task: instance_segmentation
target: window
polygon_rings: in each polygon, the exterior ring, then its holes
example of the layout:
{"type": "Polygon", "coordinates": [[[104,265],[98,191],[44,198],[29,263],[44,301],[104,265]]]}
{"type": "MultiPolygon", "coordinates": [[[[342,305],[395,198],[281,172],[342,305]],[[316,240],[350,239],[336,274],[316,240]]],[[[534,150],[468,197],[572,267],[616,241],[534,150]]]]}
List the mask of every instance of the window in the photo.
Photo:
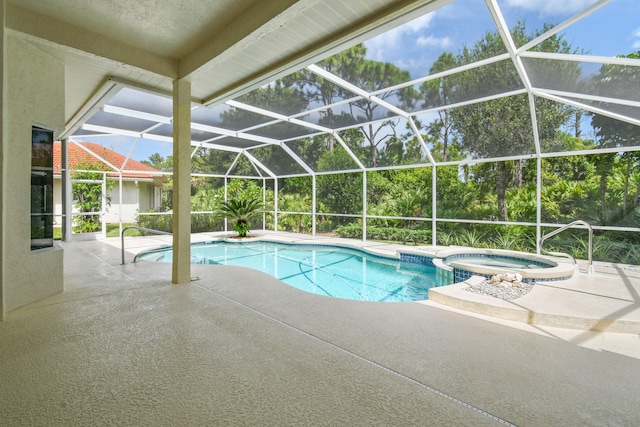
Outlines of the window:
{"type": "Polygon", "coordinates": [[[33,126],[32,131],[32,151],[31,174],[31,249],[34,250],[53,246],[53,132],[48,130],[33,126]]]}

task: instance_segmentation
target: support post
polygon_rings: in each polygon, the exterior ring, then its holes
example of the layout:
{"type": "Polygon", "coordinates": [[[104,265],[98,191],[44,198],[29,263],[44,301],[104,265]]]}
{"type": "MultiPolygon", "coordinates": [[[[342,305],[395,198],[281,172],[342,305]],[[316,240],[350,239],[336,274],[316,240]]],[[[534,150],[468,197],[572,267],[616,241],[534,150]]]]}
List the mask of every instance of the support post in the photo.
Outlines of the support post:
{"type": "Polygon", "coordinates": [[[119,188],[118,192],[119,194],[119,208],[118,215],[119,229],[119,233],[121,236],[122,232],[122,217],[123,195],[123,177],[122,168],[119,172],[119,178],[118,182],[119,188]]]}
{"type": "MultiPolygon", "coordinates": [[[[227,178],[225,175],[224,182],[224,201],[227,201],[228,199],[228,189],[227,178]]],[[[223,231],[227,232],[228,230],[228,221],[226,216],[225,215],[224,222],[224,229],[223,231]]]]}
{"type": "MultiPolygon", "coordinates": [[[[262,193],[263,199],[262,197],[263,208],[265,208],[267,204],[266,203],[266,195],[267,191],[266,184],[266,180],[264,177],[262,180],[262,193]]],[[[266,209],[264,209],[264,211],[262,215],[262,231],[266,230],[266,209]]]]}
{"type": "Polygon", "coordinates": [[[434,162],[432,165],[432,227],[432,245],[435,246],[437,245],[437,167],[434,162]]]}
{"type": "Polygon", "coordinates": [[[0,82],[3,82],[0,86],[0,321],[4,319],[4,306],[5,282],[4,265],[5,251],[4,247],[5,237],[4,227],[5,223],[5,218],[4,199],[3,195],[5,191],[4,170],[4,156],[5,144],[4,125],[5,98],[4,77],[5,57],[4,53],[5,47],[5,0],[0,0],[0,82]]]}
{"type": "Polygon", "coordinates": [[[542,231],[541,227],[542,217],[542,212],[541,208],[542,202],[541,198],[542,186],[542,158],[538,155],[536,159],[536,254],[540,255],[541,253],[540,241],[542,237],[542,231]]]}
{"type": "Polygon", "coordinates": [[[362,170],[363,177],[362,200],[362,239],[365,243],[367,240],[367,170],[362,170]]]}
{"type": "Polygon", "coordinates": [[[107,202],[107,187],[106,182],[107,178],[107,174],[103,172],[103,176],[101,186],[101,209],[100,213],[101,229],[101,238],[104,239],[106,238],[106,224],[107,202]]]}
{"type": "Polygon", "coordinates": [[[68,154],[68,139],[64,138],[61,142],[62,180],[61,179],[62,201],[62,214],[61,218],[62,224],[62,241],[69,242],[72,238],[72,206],[73,200],[72,191],[71,174],[69,169],[68,154]]]}
{"type": "Polygon", "coordinates": [[[179,79],[173,82],[173,230],[173,249],[172,272],[172,282],[176,284],[189,282],[191,273],[190,262],[190,249],[191,219],[190,214],[191,158],[191,82],[179,79]]]}
{"type": "Polygon", "coordinates": [[[317,190],[316,183],[316,174],[312,175],[312,235],[315,236],[316,234],[316,222],[317,218],[316,212],[317,214],[316,197],[317,190]]]}
{"type": "Polygon", "coordinates": [[[278,231],[278,190],[279,192],[278,185],[278,179],[274,177],[274,231],[278,231]]]}

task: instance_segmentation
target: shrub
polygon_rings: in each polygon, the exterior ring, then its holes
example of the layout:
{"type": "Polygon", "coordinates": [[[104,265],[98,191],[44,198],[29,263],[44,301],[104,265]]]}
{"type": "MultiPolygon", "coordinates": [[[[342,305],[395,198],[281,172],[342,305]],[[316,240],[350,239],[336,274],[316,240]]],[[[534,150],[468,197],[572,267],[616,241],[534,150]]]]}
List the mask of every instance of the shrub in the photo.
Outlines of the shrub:
{"type": "MultiPolygon", "coordinates": [[[[200,213],[198,214],[191,214],[191,232],[194,233],[218,231],[223,231],[223,220],[210,213],[200,213]]],[[[138,226],[155,230],[168,232],[172,232],[172,214],[143,214],[138,214],[137,223],[138,226]]],[[[149,233],[145,233],[147,236],[149,233]]]]}
{"type": "MultiPolygon", "coordinates": [[[[367,227],[367,238],[373,240],[389,241],[396,242],[420,244],[429,244],[431,240],[431,230],[413,230],[401,228],[383,227],[367,227]]],[[[362,239],[362,226],[358,224],[340,225],[336,230],[336,234],[340,237],[362,239]]]]}

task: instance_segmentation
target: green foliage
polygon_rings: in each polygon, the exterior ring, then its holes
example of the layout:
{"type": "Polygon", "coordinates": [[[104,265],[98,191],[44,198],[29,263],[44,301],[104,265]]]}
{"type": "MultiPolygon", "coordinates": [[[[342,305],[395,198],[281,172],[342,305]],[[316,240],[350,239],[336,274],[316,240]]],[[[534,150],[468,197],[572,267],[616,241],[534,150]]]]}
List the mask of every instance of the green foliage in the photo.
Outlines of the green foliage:
{"type": "MultiPolygon", "coordinates": [[[[278,226],[280,231],[288,231],[300,233],[310,233],[312,230],[312,216],[308,214],[288,213],[280,214],[278,218],[278,226]]],[[[279,210],[285,212],[311,212],[311,197],[298,194],[282,194],[279,198],[279,210]]]]}
{"type": "MultiPolygon", "coordinates": [[[[321,175],[317,177],[317,199],[329,210],[325,213],[350,213],[357,214],[362,212],[362,173],[338,173],[334,174],[321,175]]],[[[326,162],[329,166],[330,170],[337,170],[346,169],[340,166],[350,161],[345,151],[331,151],[324,153],[319,162],[319,166],[326,162]]],[[[347,218],[338,218],[337,221],[341,224],[345,224],[351,220],[347,218]]]]}
{"type": "MultiPolygon", "coordinates": [[[[479,158],[512,156],[535,152],[529,101],[526,94],[495,99],[468,105],[451,110],[450,119],[454,128],[461,136],[460,143],[469,153],[479,158]]],[[[522,84],[512,61],[502,61],[447,77],[445,82],[440,84],[440,93],[445,89],[452,102],[462,102],[479,96],[519,89],[522,84]]],[[[559,127],[567,121],[571,110],[561,105],[545,99],[538,99],[536,103],[538,133],[541,139],[547,139],[548,135],[553,135],[559,127]]],[[[467,64],[504,52],[504,46],[500,34],[496,31],[488,33],[472,47],[466,47],[454,58],[457,65],[467,64]]],[[[497,197],[497,219],[503,221],[510,219],[507,201],[508,172],[505,162],[499,161],[496,165],[495,193],[497,197]]],[[[540,50],[567,53],[571,51],[570,45],[561,37],[552,36],[535,49],[540,50]]],[[[523,45],[538,34],[527,34],[523,23],[519,23],[510,31],[517,45],[523,45]]],[[[558,71],[562,78],[575,81],[580,75],[578,65],[571,64],[558,71]]]]}
{"type": "MultiPolygon", "coordinates": [[[[622,263],[627,264],[640,265],[640,249],[637,240],[629,239],[622,239],[611,236],[602,234],[594,236],[593,245],[593,259],[597,261],[622,263]]],[[[577,259],[587,260],[588,256],[588,239],[587,232],[583,230],[572,230],[560,234],[548,240],[545,244],[545,249],[549,251],[563,252],[568,253],[577,259]]]]}
{"type": "Polygon", "coordinates": [[[447,246],[460,246],[482,248],[507,249],[528,252],[535,252],[536,248],[535,227],[516,226],[512,225],[507,226],[488,224],[465,224],[445,223],[438,225],[437,235],[438,245],[447,246]]]}
{"type": "Polygon", "coordinates": [[[173,231],[172,224],[172,214],[164,214],[148,213],[150,214],[139,213],[137,219],[137,225],[141,227],[160,231],[171,232],[173,231]]]}
{"type": "Polygon", "coordinates": [[[506,233],[504,234],[500,233],[493,237],[492,246],[500,249],[511,250],[519,250],[519,238],[515,236],[506,233]]]}
{"type": "Polygon", "coordinates": [[[240,219],[237,219],[233,225],[233,229],[237,232],[239,237],[246,237],[248,232],[250,231],[250,225],[248,221],[240,219]]]}
{"type": "MultiPolygon", "coordinates": [[[[149,159],[141,161],[142,163],[164,172],[173,172],[173,159],[171,155],[166,158],[162,157],[159,153],[155,153],[150,155],[149,159]]],[[[160,211],[172,210],[173,179],[173,175],[164,175],[163,180],[161,199],[161,204],[160,211]]]]}
{"type": "Polygon", "coordinates": [[[191,211],[202,212],[214,211],[219,204],[224,198],[223,189],[203,188],[199,190],[195,195],[191,197],[191,211]]]}
{"type": "MultiPolygon", "coordinates": [[[[576,219],[586,219],[596,225],[605,223],[633,227],[640,227],[640,156],[623,153],[615,156],[601,155],[544,158],[541,163],[542,179],[541,208],[543,222],[568,223],[576,219]],[[595,173],[598,162],[604,162],[606,157],[610,171],[607,176],[606,217],[601,217],[599,190],[601,177],[595,173]],[[625,195],[628,204],[624,208],[625,195]]],[[[430,218],[432,167],[406,169],[367,171],[367,215],[404,217],[388,219],[367,218],[367,239],[420,244],[431,244],[431,222],[417,221],[410,218],[430,218]]],[[[437,166],[437,218],[449,219],[497,220],[497,198],[494,189],[497,170],[495,164],[483,163],[474,165],[437,166]]],[[[535,227],[485,224],[457,224],[438,222],[438,244],[497,248],[536,252],[535,227]]],[[[317,175],[317,212],[362,215],[362,175],[358,173],[317,175]]],[[[535,222],[537,206],[535,184],[536,161],[505,161],[508,189],[506,193],[511,221],[535,222]],[[522,178],[521,186],[515,185],[518,173],[522,178]]],[[[279,230],[308,233],[312,230],[310,177],[280,179],[279,211],[288,213],[279,214],[279,230]]],[[[636,247],[640,247],[640,233],[608,233],[596,236],[595,260],[638,263],[636,247]]],[[[336,217],[317,214],[316,232],[333,232],[342,237],[362,239],[362,227],[351,217],[336,217]]],[[[579,258],[586,258],[585,236],[564,233],[549,243],[550,248],[572,253],[579,258]]],[[[230,180],[227,193],[231,196],[262,198],[262,188],[253,181],[230,180]]],[[[204,211],[210,210],[210,202],[223,199],[223,189],[212,187],[194,194],[193,205],[204,211]]],[[[574,138],[557,132],[553,143],[571,150],[590,146],[591,142],[574,138]]],[[[344,151],[337,150],[334,155],[324,154],[322,160],[340,166],[344,151]]],[[[273,191],[267,189],[267,207],[273,207],[273,191]]],[[[221,221],[207,223],[208,230],[221,229],[221,221]]],[[[273,214],[267,214],[267,228],[273,225],[273,214]]]]}
{"type": "MultiPolygon", "coordinates": [[[[431,232],[428,230],[409,230],[400,228],[386,227],[373,227],[367,226],[367,239],[372,240],[376,240],[388,242],[397,242],[405,244],[409,243],[418,244],[429,244],[431,240],[431,232]]],[[[340,225],[336,230],[336,235],[340,237],[347,238],[362,239],[362,226],[358,224],[340,225]]]]}
{"type": "MultiPolygon", "coordinates": [[[[137,219],[137,225],[141,227],[168,232],[172,232],[172,214],[166,213],[161,214],[155,213],[139,213],[137,219]]],[[[218,231],[223,231],[223,220],[211,213],[195,214],[191,213],[191,232],[196,233],[218,231]]]]}
{"type": "MultiPolygon", "coordinates": [[[[623,148],[640,145],[640,133],[635,125],[588,113],[545,98],[522,94],[476,103],[466,103],[474,98],[524,89],[514,63],[508,59],[442,76],[405,89],[376,92],[380,88],[411,80],[406,72],[391,64],[368,60],[365,45],[359,45],[324,60],[319,66],[411,112],[431,110],[433,114],[413,116],[427,149],[438,163],[477,158],[529,155],[536,153],[530,108],[533,101],[541,153],[567,153],[602,148],[615,148],[608,154],[548,157],[437,166],[435,173],[437,181],[436,194],[432,194],[433,167],[428,167],[422,141],[394,120],[377,120],[379,106],[366,97],[349,104],[349,109],[318,109],[318,124],[336,130],[344,144],[365,167],[423,164],[417,168],[360,171],[356,161],[333,135],[320,135],[284,143],[318,174],[316,178],[317,213],[317,232],[336,232],[339,236],[362,239],[362,227],[358,218],[363,208],[363,173],[367,174],[366,208],[368,215],[388,218],[367,218],[367,239],[423,244],[431,244],[431,222],[415,220],[432,217],[432,201],[436,199],[438,244],[510,249],[532,252],[536,249],[536,227],[496,224],[457,224],[442,220],[461,219],[534,223],[541,208],[541,222],[564,224],[580,218],[595,224],[640,228],[640,154],[623,148]],[[580,132],[580,125],[590,118],[596,133],[587,138],[580,132]],[[541,174],[540,207],[537,196],[538,170],[541,174]],[[439,107],[458,103],[460,107],[445,109],[439,107]],[[429,123],[418,122],[426,117],[435,118],[429,123]]],[[[294,116],[312,105],[321,107],[352,97],[350,92],[305,69],[242,97],[242,102],[294,116]]],[[[591,80],[584,80],[579,62],[527,58],[527,68],[533,76],[543,71],[554,76],[554,83],[604,96],[628,98],[629,82],[638,83],[637,67],[605,64],[591,80]]],[[[278,226],[281,231],[310,232],[313,228],[311,211],[312,177],[295,177],[278,179],[278,226]]],[[[213,212],[223,200],[263,200],[262,180],[230,179],[225,198],[223,178],[193,178],[192,210],[213,212]]],[[[479,60],[506,53],[501,35],[495,30],[457,53],[443,52],[429,72],[433,75],[479,60]]],[[[640,263],[640,233],[620,232],[597,232],[594,245],[595,260],[640,263]]],[[[243,155],[236,159],[236,154],[200,148],[193,157],[193,172],[226,174],[235,160],[231,175],[257,176],[256,166],[243,155]]],[[[279,173],[297,167],[290,157],[272,146],[251,150],[261,162],[279,173]]],[[[552,249],[570,252],[579,258],[586,258],[586,236],[567,231],[548,243],[552,249]]],[[[530,50],[557,53],[580,53],[559,33],[547,38],[530,50]]],[[[547,26],[532,33],[520,22],[509,32],[519,47],[548,30],[547,26]]],[[[253,113],[231,108],[221,117],[227,126],[256,120],[253,113]]],[[[196,229],[220,229],[220,217],[191,218],[196,229]]],[[[274,184],[268,179],[265,210],[274,210],[274,184]]],[[[617,105],[616,112],[632,118],[634,107],[617,105]]],[[[164,159],[153,155],[149,162],[162,170],[164,159]]],[[[159,226],[170,225],[170,216],[155,218],[159,226]]],[[[266,212],[267,227],[272,227],[274,214],[266,212]]],[[[249,222],[236,224],[239,232],[245,232],[249,222]]],[[[638,59],[638,52],[628,56],[638,59]]]]}
{"type": "Polygon", "coordinates": [[[263,210],[263,204],[259,199],[253,198],[246,199],[242,198],[232,198],[219,203],[215,213],[217,217],[230,219],[234,221],[233,228],[237,232],[239,237],[246,237],[250,229],[249,219],[255,216],[263,210]]]}
{"type": "Polygon", "coordinates": [[[451,246],[456,244],[456,238],[455,233],[451,232],[442,231],[437,233],[437,245],[446,246],[451,246]]]}
{"type": "MultiPolygon", "coordinates": [[[[84,181],[104,181],[104,174],[97,166],[92,164],[88,165],[81,164],[76,167],[81,170],[91,171],[96,169],[96,172],[74,172],[70,175],[72,180],[81,180],[72,183],[72,194],[76,209],[83,213],[102,212],[102,183],[96,182],[81,182],[84,181]]],[[[101,229],[101,218],[99,214],[78,215],[73,217],[73,223],[74,231],[82,233],[87,232],[94,232],[101,229]]],[[[106,180],[105,187],[108,195],[109,190],[113,188],[114,184],[114,180],[106,180]]],[[[106,209],[111,205],[111,198],[107,195],[105,195],[106,209]]]]}
{"type": "Polygon", "coordinates": [[[154,168],[161,171],[170,172],[173,170],[173,161],[172,156],[168,156],[166,159],[158,153],[155,153],[150,156],[148,160],[143,160],[141,163],[145,164],[154,168]]]}

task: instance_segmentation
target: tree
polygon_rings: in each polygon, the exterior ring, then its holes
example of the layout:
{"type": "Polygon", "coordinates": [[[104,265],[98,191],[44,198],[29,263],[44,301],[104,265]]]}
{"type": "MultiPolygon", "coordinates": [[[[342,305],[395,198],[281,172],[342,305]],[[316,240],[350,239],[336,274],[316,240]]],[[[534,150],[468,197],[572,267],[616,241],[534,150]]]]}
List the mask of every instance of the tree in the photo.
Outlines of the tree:
{"type": "MultiPolygon", "coordinates": [[[[455,89],[452,85],[453,80],[445,78],[430,80],[422,84],[420,88],[420,93],[422,101],[422,108],[428,108],[441,107],[451,104],[452,100],[452,96],[455,89]]],[[[428,134],[442,143],[442,161],[447,161],[448,155],[448,148],[452,138],[453,126],[453,122],[448,109],[442,109],[438,111],[438,119],[427,125],[428,134]]],[[[441,72],[455,67],[456,63],[453,54],[444,52],[440,56],[430,70],[430,74],[441,72]]]]}
{"type": "MultiPolygon", "coordinates": [[[[366,159],[370,166],[375,167],[378,162],[379,149],[391,138],[396,137],[397,120],[384,120],[390,113],[379,104],[368,98],[358,98],[348,104],[348,108],[337,112],[330,107],[323,111],[319,124],[334,129],[342,128],[363,122],[359,129],[363,137],[355,139],[366,144],[367,152],[366,159]]],[[[318,65],[340,78],[368,92],[375,92],[410,80],[410,73],[397,67],[393,63],[375,61],[366,59],[366,48],[362,43],[321,61],[318,65]]],[[[291,75],[292,83],[307,94],[310,102],[328,106],[338,101],[354,98],[354,93],[307,70],[291,75]]],[[[376,95],[381,99],[393,103],[402,103],[409,106],[416,97],[412,88],[396,89],[376,95]]]]}
{"type": "MultiPolygon", "coordinates": [[[[287,116],[298,114],[306,110],[309,104],[309,98],[301,88],[294,85],[290,79],[279,79],[266,86],[254,90],[236,99],[239,102],[287,116]]],[[[207,149],[199,149],[192,158],[193,172],[225,174],[238,153],[207,149]]],[[[269,122],[274,119],[239,108],[231,107],[220,114],[221,122],[221,127],[238,131],[269,122]]],[[[267,168],[279,168],[289,171],[299,167],[293,158],[281,149],[268,146],[250,149],[251,154],[256,155],[267,168]]],[[[280,140],[300,135],[300,126],[283,121],[272,125],[262,127],[252,132],[258,136],[280,140]]],[[[254,172],[251,163],[243,156],[241,161],[236,164],[236,173],[240,175],[250,175],[254,172]]]]}
{"type": "MultiPolygon", "coordinates": [[[[397,124],[395,120],[387,120],[373,124],[374,120],[384,117],[388,112],[379,104],[368,98],[364,98],[354,101],[351,105],[351,114],[357,122],[367,122],[360,128],[369,146],[369,161],[371,167],[376,167],[377,161],[378,147],[382,146],[388,139],[396,136],[396,128],[397,124]]],[[[409,72],[402,70],[390,63],[384,63],[365,59],[360,62],[353,62],[347,70],[347,77],[359,87],[369,92],[375,92],[381,89],[411,80],[409,72]]],[[[392,102],[394,98],[400,98],[408,102],[413,97],[407,94],[413,89],[407,88],[393,90],[377,95],[380,99],[392,102]]]]}
{"type": "Polygon", "coordinates": [[[405,150],[404,145],[402,140],[396,136],[392,136],[387,142],[384,147],[380,151],[378,155],[378,163],[380,166],[395,165],[404,164],[405,150]]]}
{"type": "MultiPolygon", "coordinates": [[[[294,86],[305,93],[309,103],[329,106],[340,100],[353,97],[353,94],[307,69],[303,69],[284,78],[285,84],[294,86]]],[[[336,54],[322,61],[318,65],[327,71],[339,77],[346,77],[344,72],[351,64],[365,60],[366,48],[362,43],[336,54]]],[[[334,112],[334,108],[330,107],[320,112],[319,124],[334,129],[351,125],[355,123],[354,119],[347,111],[334,112]]],[[[329,139],[329,149],[333,148],[333,140],[329,139]]]]}
{"type": "MultiPolygon", "coordinates": [[[[451,117],[455,127],[461,136],[461,143],[472,155],[483,158],[512,156],[534,151],[531,114],[527,95],[515,95],[463,106],[451,111],[451,117]]],[[[451,95],[453,102],[460,102],[478,97],[508,92],[524,87],[512,62],[507,60],[494,63],[450,76],[452,87],[456,89],[451,95]]],[[[538,99],[536,103],[538,130],[541,140],[554,135],[557,128],[567,121],[570,110],[563,106],[544,99],[538,99]]],[[[466,47],[456,58],[457,63],[462,65],[505,52],[504,44],[498,32],[489,32],[471,48],[466,47]]],[[[498,207],[498,221],[508,221],[508,210],[506,198],[508,180],[506,163],[499,160],[496,164],[496,192],[498,207]]],[[[554,35],[535,48],[535,50],[562,52],[570,52],[571,46],[560,36],[554,35]]],[[[512,29],[511,33],[516,45],[523,45],[538,34],[530,35],[526,33],[524,23],[520,22],[512,29]]],[[[577,67],[561,65],[561,74],[565,80],[577,79],[579,75],[577,67]]]]}
{"type": "MultiPolygon", "coordinates": [[[[611,64],[606,64],[601,67],[598,75],[594,77],[591,83],[593,93],[599,95],[607,97],[616,97],[622,99],[629,99],[629,88],[640,86],[640,73],[636,67],[611,64]]],[[[621,147],[633,145],[640,145],[640,134],[638,126],[601,115],[592,114],[591,122],[596,132],[596,143],[598,147],[621,147]]],[[[611,172],[615,153],[592,157],[598,160],[596,166],[600,179],[600,203],[601,219],[605,221],[607,208],[606,198],[607,190],[607,177],[611,172]]],[[[628,209],[629,180],[631,175],[632,166],[637,156],[627,151],[624,155],[626,159],[626,167],[622,209],[624,214],[628,209]]],[[[616,106],[616,112],[624,114],[628,113],[631,117],[635,117],[635,108],[616,106]]],[[[640,59],[640,51],[622,57],[640,59]]],[[[612,105],[602,102],[597,105],[604,109],[610,109],[612,105]]]]}
{"type": "MultiPolygon", "coordinates": [[[[74,221],[80,232],[93,232],[101,229],[101,217],[97,214],[89,214],[102,212],[103,208],[102,203],[103,198],[102,189],[102,183],[87,181],[102,181],[104,178],[104,174],[98,166],[91,164],[87,165],[83,164],[79,164],[76,169],[87,171],[96,170],[96,172],[72,172],[71,179],[76,182],[72,182],[72,193],[77,209],[82,213],[87,213],[87,215],[74,216],[74,221]]],[[[114,185],[114,181],[108,179],[105,184],[107,193],[114,185]]],[[[105,210],[111,203],[111,199],[108,195],[104,195],[107,206],[103,206],[105,210]]]]}
{"type": "Polygon", "coordinates": [[[141,163],[145,164],[161,171],[167,172],[171,172],[173,169],[173,160],[171,155],[167,156],[166,160],[160,153],[155,153],[150,155],[148,160],[142,160],[141,163]]]}
{"type": "MultiPolygon", "coordinates": [[[[333,173],[331,174],[322,174],[317,177],[317,195],[318,201],[333,213],[347,213],[356,214],[362,212],[362,175],[359,173],[333,173]]],[[[325,151],[318,164],[320,170],[327,170],[338,171],[352,168],[353,161],[344,150],[325,151]]],[[[339,217],[337,221],[341,224],[349,223],[350,219],[339,217]]]]}

